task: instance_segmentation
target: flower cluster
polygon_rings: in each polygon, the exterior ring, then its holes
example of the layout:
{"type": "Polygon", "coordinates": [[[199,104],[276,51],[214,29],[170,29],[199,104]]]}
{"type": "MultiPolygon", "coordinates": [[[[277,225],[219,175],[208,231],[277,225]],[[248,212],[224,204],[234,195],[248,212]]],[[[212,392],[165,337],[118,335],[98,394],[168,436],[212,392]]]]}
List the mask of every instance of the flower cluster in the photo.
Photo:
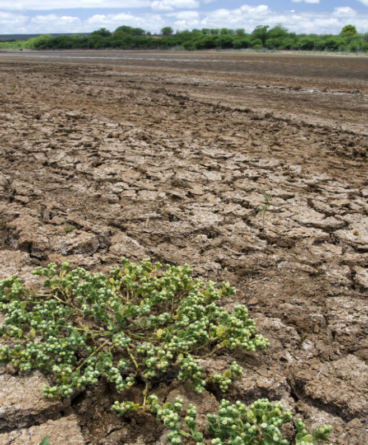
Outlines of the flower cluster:
{"type": "Polygon", "coordinates": [[[151,411],[156,413],[157,419],[162,422],[170,431],[167,437],[168,442],[173,445],[182,443],[182,436],[193,438],[196,441],[197,445],[203,445],[203,437],[202,433],[198,432],[195,420],[197,415],[197,410],[193,405],[189,404],[185,416],[185,424],[188,430],[188,434],[181,430],[181,419],[179,414],[183,409],[183,400],[177,397],[175,399],[173,403],[166,403],[161,408],[157,396],[154,394],[148,398],[148,401],[151,405],[151,411]]]}
{"type": "MultiPolygon", "coordinates": [[[[211,444],[216,445],[288,445],[288,441],[283,438],[280,428],[285,424],[292,421],[293,414],[289,411],[285,411],[281,403],[272,403],[265,399],[261,399],[253,403],[250,407],[246,407],[242,402],[238,401],[232,406],[229,401],[222,400],[217,415],[209,414],[207,428],[212,436],[211,444]]],[[[185,427],[178,414],[182,409],[182,400],[176,398],[174,404],[167,403],[161,406],[156,395],[148,397],[152,412],[156,413],[158,419],[171,431],[166,438],[170,444],[179,444],[183,441],[181,436],[191,438],[196,441],[196,445],[203,445],[203,435],[197,429],[196,422],[197,410],[193,405],[189,405],[184,419],[185,427]],[[175,410],[176,405],[179,409],[175,410]]],[[[332,430],[331,426],[324,425],[313,431],[312,436],[308,434],[300,418],[295,424],[297,430],[296,445],[316,445],[326,441],[332,430]]]]}
{"type": "Polygon", "coordinates": [[[223,392],[227,392],[228,387],[231,383],[232,379],[239,377],[243,375],[243,371],[241,367],[235,362],[232,362],[230,369],[224,373],[224,375],[219,374],[215,374],[212,378],[212,379],[215,383],[219,383],[220,387],[220,388],[223,392]]]}
{"type": "Polygon", "coordinates": [[[332,431],[332,427],[329,425],[323,425],[312,431],[312,436],[308,433],[306,429],[304,424],[301,419],[295,421],[295,426],[297,430],[296,439],[296,445],[300,445],[317,444],[321,443],[327,440],[332,431]]]}
{"type": "Polygon", "coordinates": [[[123,416],[125,414],[130,411],[134,411],[138,409],[139,407],[139,405],[135,404],[132,402],[125,402],[119,403],[117,400],[113,405],[111,409],[116,412],[119,416],[123,416]]]}
{"type": "Polygon", "coordinates": [[[207,382],[204,379],[203,367],[198,364],[191,356],[186,357],[188,358],[183,359],[179,359],[180,367],[180,371],[178,377],[179,380],[183,382],[189,379],[192,381],[195,388],[197,392],[201,394],[207,382]]]}

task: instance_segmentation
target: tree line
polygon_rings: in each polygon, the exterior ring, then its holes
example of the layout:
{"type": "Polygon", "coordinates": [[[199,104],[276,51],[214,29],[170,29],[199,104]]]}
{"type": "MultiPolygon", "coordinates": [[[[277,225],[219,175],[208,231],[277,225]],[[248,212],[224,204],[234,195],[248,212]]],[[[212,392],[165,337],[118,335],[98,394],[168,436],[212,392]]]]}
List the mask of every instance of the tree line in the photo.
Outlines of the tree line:
{"type": "Polygon", "coordinates": [[[95,31],[89,36],[84,37],[79,35],[54,37],[45,35],[22,42],[12,42],[7,44],[0,44],[0,46],[39,49],[109,49],[175,49],[192,50],[215,49],[242,49],[251,48],[259,50],[265,49],[272,50],[326,51],[355,52],[368,52],[368,33],[360,34],[353,25],[345,25],[338,35],[330,34],[323,35],[313,34],[297,34],[289,31],[281,25],[272,27],[259,25],[249,34],[243,29],[234,30],[225,28],[219,29],[211,29],[207,28],[174,32],[170,26],[162,29],[160,35],[154,35],[140,28],[135,28],[127,26],[120,26],[113,32],[103,28],[95,31]]]}

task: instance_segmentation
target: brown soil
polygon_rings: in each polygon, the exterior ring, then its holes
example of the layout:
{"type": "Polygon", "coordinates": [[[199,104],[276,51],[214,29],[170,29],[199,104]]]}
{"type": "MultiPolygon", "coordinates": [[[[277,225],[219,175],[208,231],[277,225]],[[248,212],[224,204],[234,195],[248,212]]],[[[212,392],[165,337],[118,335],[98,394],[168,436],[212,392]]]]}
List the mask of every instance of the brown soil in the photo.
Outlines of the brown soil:
{"type": "MultiPolygon", "coordinates": [[[[33,266],[71,259],[86,269],[106,271],[123,256],[135,261],[149,256],[164,263],[192,265],[196,274],[207,280],[228,281],[238,289],[237,297],[223,303],[230,308],[236,303],[246,304],[259,329],[272,343],[266,352],[253,354],[233,353],[246,372],[226,397],[251,402],[260,397],[281,400],[303,416],[309,426],[328,422],[334,426],[333,444],[368,444],[368,180],[367,176],[368,128],[368,58],[232,54],[223,53],[75,52],[0,54],[0,154],[0,279],[17,272],[29,283],[33,266]],[[262,189],[273,195],[265,220],[258,213],[264,202],[262,189]],[[66,233],[65,226],[74,226],[76,230],[66,233]]],[[[138,398],[136,393],[118,395],[103,381],[71,401],[86,443],[106,445],[163,443],[163,428],[148,413],[121,420],[108,410],[115,399],[138,398]]],[[[213,387],[202,398],[172,377],[153,388],[169,401],[177,394],[198,405],[201,420],[223,396],[213,387]]],[[[204,367],[220,369],[234,358],[228,354],[203,362],[204,367]]]]}

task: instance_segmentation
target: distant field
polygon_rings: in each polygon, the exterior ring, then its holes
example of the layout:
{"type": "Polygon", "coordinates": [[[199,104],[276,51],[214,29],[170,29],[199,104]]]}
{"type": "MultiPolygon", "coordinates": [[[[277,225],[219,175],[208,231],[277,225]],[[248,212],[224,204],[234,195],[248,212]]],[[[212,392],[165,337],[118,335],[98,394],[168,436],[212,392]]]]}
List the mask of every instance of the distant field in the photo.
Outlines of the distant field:
{"type": "Polygon", "coordinates": [[[70,50],[66,51],[44,50],[21,53],[1,53],[0,60],[18,63],[64,63],[111,66],[117,69],[127,68],[139,71],[143,70],[186,74],[195,73],[199,75],[226,79],[283,85],[286,81],[289,85],[315,88],[319,88],[368,91],[368,57],[346,57],[331,55],[280,53],[259,53],[244,51],[192,51],[188,52],[107,50],[70,50]]]}

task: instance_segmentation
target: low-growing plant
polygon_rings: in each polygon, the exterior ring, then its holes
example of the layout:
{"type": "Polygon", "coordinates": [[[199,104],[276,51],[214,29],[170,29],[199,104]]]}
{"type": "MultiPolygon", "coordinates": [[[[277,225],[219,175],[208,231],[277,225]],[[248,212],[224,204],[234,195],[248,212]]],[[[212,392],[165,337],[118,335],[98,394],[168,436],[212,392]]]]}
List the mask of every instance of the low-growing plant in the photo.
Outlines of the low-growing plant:
{"type": "MultiPolygon", "coordinates": [[[[280,402],[272,403],[265,399],[260,399],[247,408],[240,400],[232,405],[226,400],[221,401],[217,415],[211,414],[207,416],[208,420],[207,429],[212,437],[211,444],[216,445],[289,445],[288,441],[283,438],[281,428],[284,424],[292,422],[293,413],[285,410],[280,402]]],[[[151,411],[156,413],[157,419],[162,422],[171,431],[167,436],[168,442],[173,445],[182,443],[182,437],[191,439],[198,445],[203,445],[203,434],[199,432],[196,422],[197,410],[193,405],[189,405],[184,416],[179,416],[183,409],[183,400],[177,397],[173,403],[160,404],[157,396],[153,394],[147,399],[151,405],[151,411]]],[[[307,431],[302,420],[298,418],[295,422],[296,431],[295,440],[296,445],[320,444],[326,441],[332,430],[331,426],[325,425],[313,430],[311,436],[307,431]]]]}
{"type": "MultiPolygon", "coordinates": [[[[174,403],[161,406],[156,396],[152,395],[147,399],[151,379],[174,368],[178,368],[178,379],[183,382],[189,380],[197,392],[201,393],[208,382],[217,383],[225,393],[233,379],[242,375],[242,369],[235,361],[223,375],[205,373],[198,360],[207,358],[218,352],[240,348],[249,351],[261,350],[269,346],[268,340],[256,333],[255,321],[248,318],[248,311],[243,305],[235,306],[231,314],[216,303],[221,299],[235,294],[235,289],[227,283],[218,286],[212,281],[205,283],[199,279],[193,279],[193,272],[189,266],[178,267],[167,265],[162,271],[162,264],[146,259],[139,265],[122,258],[123,267],[114,267],[109,277],[101,273],[93,275],[81,268],[70,270],[70,261],[63,263],[59,272],[56,263],[50,263],[47,268],[37,267],[32,273],[47,279],[42,283],[46,291],[40,294],[24,286],[21,280],[14,276],[0,282],[0,311],[5,312],[5,322],[0,327],[0,335],[8,344],[0,348],[0,362],[9,363],[22,374],[37,368],[47,373],[52,385],[44,385],[44,395],[48,398],[72,396],[73,392],[94,384],[103,376],[115,384],[117,391],[121,392],[140,381],[145,381],[141,404],[127,401],[113,404],[112,409],[119,415],[147,407],[151,403],[151,409],[171,431],[167,438],[171,444],[180,443],[182,436],[193,439],[201,445],[203,438],[195,423],[196,409],[190,405],[185,416],[186,432],[181,429],[179,416],[183,403],[179,398],[174,403]]],[[[247,409],[240,401],[232,406],[223,400],[217,416],[209,416],[209,430],[213,436],[212,444],[247,445],[265,445],[283,443],[279,427],[291,418],[291,413],[284,413],[281,404],[272,405],[266,400],[260,400],[247,409]]],[[[323,427],[308,435],[303,425],[297,421],[297,444],[311,443],[316,444],[329,433],[331,427],[323,427]]]]}
{"type": "Polygon", "coordinates": [[[67,233],[71,232],[75,230],[75,226],[70,225],[66,225],[65,227],[64,225],[64,231],[67,233]]]}
{"type": "Polygon", "coordinates": [[[46,436],[40,443],[39,445],[50,445],[49,436],[46,436]]]}
{"type": "Polygon", "coordinates": [[[263,221],[263,227],[265,223],[265,219],[268,215],[267,210],[268,212],[268,209],[272,204],[271,200],[272,198],[273,197],[264,190],[261,191],[264,197],[264,203],[259,212],[261,214],[263,221]]]}
{"type": "Polygon", "coordinates": [[[69,270],[70,262],[64,263],[57,274],[57,264],[52,263],[46,268],[37,267],[33,274],[46,278],[43,285],[47,291],[41,295],[24,287],[22,281],[14,276],[0,282],[0,308],[6,315],[4,325],[0,326],[0,335],[12,342],[0,348],[0,362],[11,362],[14,368],[22,372],[38,369],[47,372],[53,384],[44,388],[44,394],[47,398],[70,396],[75,390],[96,383],[102,375],[115,384],[118,392],[134,385],[138,379],[146,384],[142,397],[145,405],[150,380],[159,373],[165,373],[171,368],[178,367],[178,377],[182,382],[189,380],[197,392],[201,393],[209,380],[218,383],[223,391],[227,389],[232,379],[242,374],[242,369],[234,362],[224,375],[217,374],[213,376],[206,374],[198,361],[223,350],[240,348],[249,351],[261,350],[268,347],[268,340],[256,333],[255,321],[248,318],[248,310],[239,304],[231,314],[215,303],[223,297],[234,295],[236,289],[224,282],[219,288],[211,280],[207,284],[199,279],[193,279],[191,268],[187,265],[180,267],[167,265],[163,272],[161,263],[152,264],[148,258],[138,265],[123,258],[123,267],[116,267],[110,273],[110,278],[103,274],[92,274],[81,268],[69,270]]]}

